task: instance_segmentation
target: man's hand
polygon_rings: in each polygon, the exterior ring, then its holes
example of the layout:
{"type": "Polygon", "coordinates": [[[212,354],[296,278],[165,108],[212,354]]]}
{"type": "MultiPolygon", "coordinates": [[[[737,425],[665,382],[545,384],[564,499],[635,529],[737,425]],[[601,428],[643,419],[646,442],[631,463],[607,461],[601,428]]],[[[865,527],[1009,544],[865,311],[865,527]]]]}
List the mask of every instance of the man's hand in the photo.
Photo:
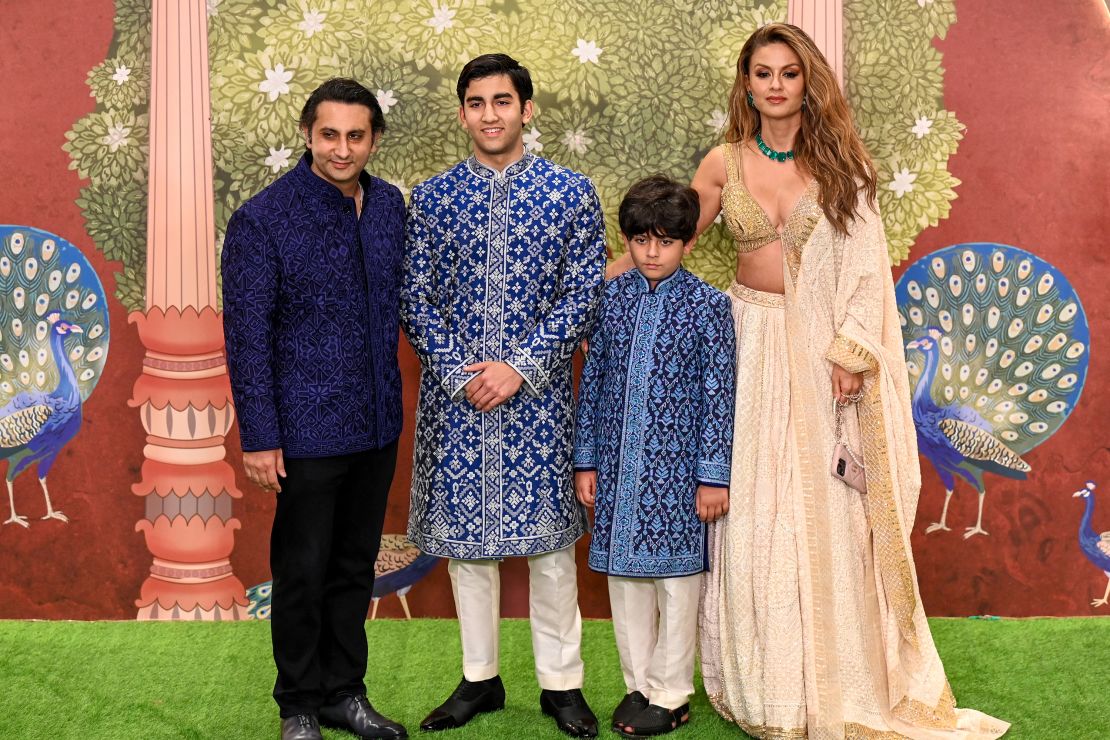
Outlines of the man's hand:
{"type": "Polygon", "coordinates": [[[833,362],[831,379],[833,397],[842,404],[859,400],[859,394],[863,386],[864,373],[851,373],[833,362]]]}
{"type": "Polygon", "coordinates": [[[523,384],[523,377],[510,365],[503,362],[488,361],[477,363],[464,368],[466,372],[480,373],[465,385],[466,399],[479,411],[490,411],[514,396],[523,384]]]}
{"type": "Polygon", "coordinates": [[[247,476],[250,480],[264,489],[272,491],[276,493],[281,491],[279,480],[287,475],[284,466],[282,449],[273,449],[264,451],[244,452],[243,461],[247,476]]]}
{"type": "Polygon", "coordinates": [[[597,471],[576,471],[574,475],[574,484],[577,497],[580,503],[587,507],[593,508],[595,502],[597,483],[597,471]]]}
{"type": "Polygon", "coordinates": [[[715,521],[729,512],[729,492],[727,488],[703,485],[698,485],[696,493],[696,508],[700,520],[707,523],[715,521]]]}

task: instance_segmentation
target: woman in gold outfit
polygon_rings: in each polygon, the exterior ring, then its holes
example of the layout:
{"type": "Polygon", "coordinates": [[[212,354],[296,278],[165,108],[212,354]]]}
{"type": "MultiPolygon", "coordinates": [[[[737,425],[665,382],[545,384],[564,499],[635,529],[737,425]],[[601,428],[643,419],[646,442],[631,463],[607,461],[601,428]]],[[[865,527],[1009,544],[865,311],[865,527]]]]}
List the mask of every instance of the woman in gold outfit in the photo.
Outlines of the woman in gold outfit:
{"type": "Polygon", "coordinates": [[[739,248],[736,279],[730,290],[737,333],[736,427],[729,515],[710,527],[712,568],[704,583],[700,648],[706,687],[717,710],[753,736],[764,738],[997,738],[1009,724],[970,709],[957,709],[921,605],[910,542],[920,480],[909,388],[884,234],[876,206],[876,174],[831,69],[811,39],[794,25],[772,24],[759,29],[742,48],[732,91],[726,142],[704,157],[692,184],[701,197],[701,230],[721,213],[739,248]],[[829,473],[836,443],[834,401],[843,404],[843,441],[865,466],[866,495],[829,473]]]}

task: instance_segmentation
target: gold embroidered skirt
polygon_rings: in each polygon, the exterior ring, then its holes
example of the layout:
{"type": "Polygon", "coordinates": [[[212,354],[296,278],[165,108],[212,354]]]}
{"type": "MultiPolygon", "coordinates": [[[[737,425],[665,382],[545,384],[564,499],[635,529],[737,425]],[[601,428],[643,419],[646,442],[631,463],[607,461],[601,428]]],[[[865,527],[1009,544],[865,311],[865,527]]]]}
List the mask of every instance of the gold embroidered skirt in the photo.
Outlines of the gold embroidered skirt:
{"type": "Polygon", "coordinates": [[[783,296],[757,291],[735,283],[729,289],[737,335],[737,388],[729,515],[709,527],[711,569],[704,580],[700,624],[700,649],[705,687],[717,711],[756,737],[805,737],[802,619],[799,598],[799,576],[791,479],[794,444],[790,415],[790,384],[783,296]]]}

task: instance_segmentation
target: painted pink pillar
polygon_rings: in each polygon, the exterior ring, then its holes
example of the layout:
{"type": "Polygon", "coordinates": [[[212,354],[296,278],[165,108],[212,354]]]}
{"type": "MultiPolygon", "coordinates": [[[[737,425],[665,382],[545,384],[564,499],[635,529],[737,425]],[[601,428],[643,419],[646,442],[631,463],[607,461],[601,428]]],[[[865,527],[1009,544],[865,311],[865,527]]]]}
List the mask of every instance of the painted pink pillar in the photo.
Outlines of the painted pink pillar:
{"type": "Polygon", "coordinates": [[[812,37],[832,68],[842,89],[844,85],[843,78],[843,0],[788,0],[788,22],[801,28],[812,37]]]}
{"type": "Polygon", "coordinates": [[[152,35],[146,310],[130,314],[146,350],[142,373],[135,383],[131,405],[138,408],[147,435],[141,481],[132,490],[145,501],[145,516],[136,524],[153,558],[137,604],[139,620],[222,620],[246,618],[247,601],[243,585],[233,572],[230,559],[240,522],[232,516],[232,501],[240,496],[232,467],[225,461],[224,439],[235,422],[223,348],[222,315],[217,306],[206,0],[153,0],[152,35]]]}

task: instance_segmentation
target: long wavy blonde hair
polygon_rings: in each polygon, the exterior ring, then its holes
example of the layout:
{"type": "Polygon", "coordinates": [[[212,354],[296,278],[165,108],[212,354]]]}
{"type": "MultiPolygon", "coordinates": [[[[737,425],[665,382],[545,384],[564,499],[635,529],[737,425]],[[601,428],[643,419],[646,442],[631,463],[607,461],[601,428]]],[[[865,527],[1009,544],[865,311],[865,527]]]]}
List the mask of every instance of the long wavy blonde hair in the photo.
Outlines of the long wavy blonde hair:
{"type": "Polygon", "coordinates": [[[731,143],[750,141],[760,129],[760,113],[747,104],[748,78],[752,56],[757,49],[773,43],[784,43],[795,53],[801,62],[807,103],[802,108],[802,123],[794,143],[795,161],[811,173],[819,185],[820,203],[825,215],[837,231],[846,235],[849,223],[857,217],[858,194],[863,188],[867,202],[874,210],[877,184],[875,168],[853,124],[851,113],[830,66],[811,38],[798,27],[783,23],[772,23],[760,28],[748,38],[739,55],[736,76],[729,98],[729,117],[724,139],[731,143]]]}

